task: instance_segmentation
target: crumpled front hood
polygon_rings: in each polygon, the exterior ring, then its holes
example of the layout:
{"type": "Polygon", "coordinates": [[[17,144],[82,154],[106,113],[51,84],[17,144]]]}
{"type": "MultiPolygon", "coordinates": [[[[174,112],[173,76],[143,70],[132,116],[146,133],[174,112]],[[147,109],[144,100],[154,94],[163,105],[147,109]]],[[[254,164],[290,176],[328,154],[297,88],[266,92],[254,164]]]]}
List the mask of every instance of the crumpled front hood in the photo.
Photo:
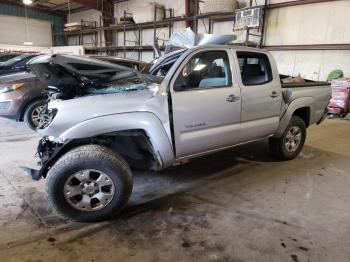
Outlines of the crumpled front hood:
{"type": "Polygon", "coordinates": [[[142,74],[136,70],[130,68],[107,62],[87,57],[63,55],[56,54],[54,55],[42,55],[30,61],[29,66],[31,70],[38,78],[49,86],[55,87],[68,99],[85,94],[86,86],[92,85],[94,86],[98,86],[105,83],[118,81],[130,78],[135,78],[145,82],[159,82],[160,80],[155,77],[142,74]]]}
{"type": "Polygon", "coordinates": [[[55,100],[49,103],[49,109],[56,111],[56,115],[50,125],[45,129],[39,131],[40,135],[58,137],[72,127],[87,120],[104,116],[116,114],[143,111],[161,111],[156,107],[161,106],[161,102],[156,98],[159,88],[157,84],[150,84],[149,88],[144,90],[138,90],[99,95],[90,95],[68,100],[55,100]]]}

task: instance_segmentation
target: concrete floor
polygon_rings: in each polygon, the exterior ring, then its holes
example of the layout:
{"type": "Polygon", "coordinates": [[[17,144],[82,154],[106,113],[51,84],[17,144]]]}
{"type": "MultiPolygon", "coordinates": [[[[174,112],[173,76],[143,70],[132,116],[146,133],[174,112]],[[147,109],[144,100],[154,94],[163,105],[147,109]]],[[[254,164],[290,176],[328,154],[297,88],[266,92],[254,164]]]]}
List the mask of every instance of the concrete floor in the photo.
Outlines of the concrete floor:
{"type": "Polygon", "coordinates": [[[21,165],[35,166],[34,153],[38,137],[19,124],[0,118],[0,260],[4,262],[19,261],[33,262],[48,261],[243,261],[338,261],[350,261],[350,120],[327,120],[324,124],[310,128],[305,148],[297,159],[287,162],[278,162],[270,157],[265,141],[239,147],[232,150],[196,160],[184,166],[171,169],[159,174],[138,172],[135,176],[134,191],[129,205],[120,218],[113,221],[94,224],[73,223],[62,219],[50,208],[44,193],[44,181],[34,182],[19,169],[21,165]]]}

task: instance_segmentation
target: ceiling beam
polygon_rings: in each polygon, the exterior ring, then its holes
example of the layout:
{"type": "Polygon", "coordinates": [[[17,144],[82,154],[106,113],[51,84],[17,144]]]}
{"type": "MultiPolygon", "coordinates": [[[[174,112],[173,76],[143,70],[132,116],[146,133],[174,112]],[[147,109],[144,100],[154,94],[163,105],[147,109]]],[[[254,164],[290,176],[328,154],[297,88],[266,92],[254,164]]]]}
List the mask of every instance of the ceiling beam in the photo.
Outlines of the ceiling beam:
{"type": "Polygon", "coordinates": [[[282,3],[268,4],[267,7],[268,9],[272,9],[279,8],[287,7],[301,5],[311,4],[327,2],[337,1],[339,0],[297,0],[299,1],[295,0],[294,1],[280,2],[282,3]]]}
{"type": "Polygon", "coordinates": [[[95,10],[101,11],[106,8],[107,9],[111,8],[112,5],[113,7],[113,3],[111,1],[105,0],[73,0],[73,2],[77,3],[95,10]]]}

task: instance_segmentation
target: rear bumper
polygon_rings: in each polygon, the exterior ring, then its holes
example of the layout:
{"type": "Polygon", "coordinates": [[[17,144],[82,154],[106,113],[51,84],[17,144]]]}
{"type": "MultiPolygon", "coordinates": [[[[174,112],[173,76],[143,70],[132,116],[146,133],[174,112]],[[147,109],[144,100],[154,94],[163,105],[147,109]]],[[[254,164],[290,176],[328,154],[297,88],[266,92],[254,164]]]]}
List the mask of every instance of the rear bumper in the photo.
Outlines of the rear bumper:
{"type": "Polygon", "coordinates": [[[322,117],[317,123],[318,126],[320,124],[327,118],[328,114],[328,109],[326,109],[322,117]]]}

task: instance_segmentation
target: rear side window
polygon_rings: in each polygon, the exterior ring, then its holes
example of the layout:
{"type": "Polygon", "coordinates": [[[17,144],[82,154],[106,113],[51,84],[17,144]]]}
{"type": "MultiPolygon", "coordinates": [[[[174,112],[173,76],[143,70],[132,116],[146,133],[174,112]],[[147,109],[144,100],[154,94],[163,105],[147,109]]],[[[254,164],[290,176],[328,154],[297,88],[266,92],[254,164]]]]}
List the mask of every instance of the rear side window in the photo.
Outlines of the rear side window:
{"type": "Polygon", "coordinates": [[[273,80],[271,66],[268,56],[264,54],[251,52],[237,52],[238,63],[239,63],[241,74],[243,84],[247,86],[252,85],[262,85],[272,81],[273,80]]]}

